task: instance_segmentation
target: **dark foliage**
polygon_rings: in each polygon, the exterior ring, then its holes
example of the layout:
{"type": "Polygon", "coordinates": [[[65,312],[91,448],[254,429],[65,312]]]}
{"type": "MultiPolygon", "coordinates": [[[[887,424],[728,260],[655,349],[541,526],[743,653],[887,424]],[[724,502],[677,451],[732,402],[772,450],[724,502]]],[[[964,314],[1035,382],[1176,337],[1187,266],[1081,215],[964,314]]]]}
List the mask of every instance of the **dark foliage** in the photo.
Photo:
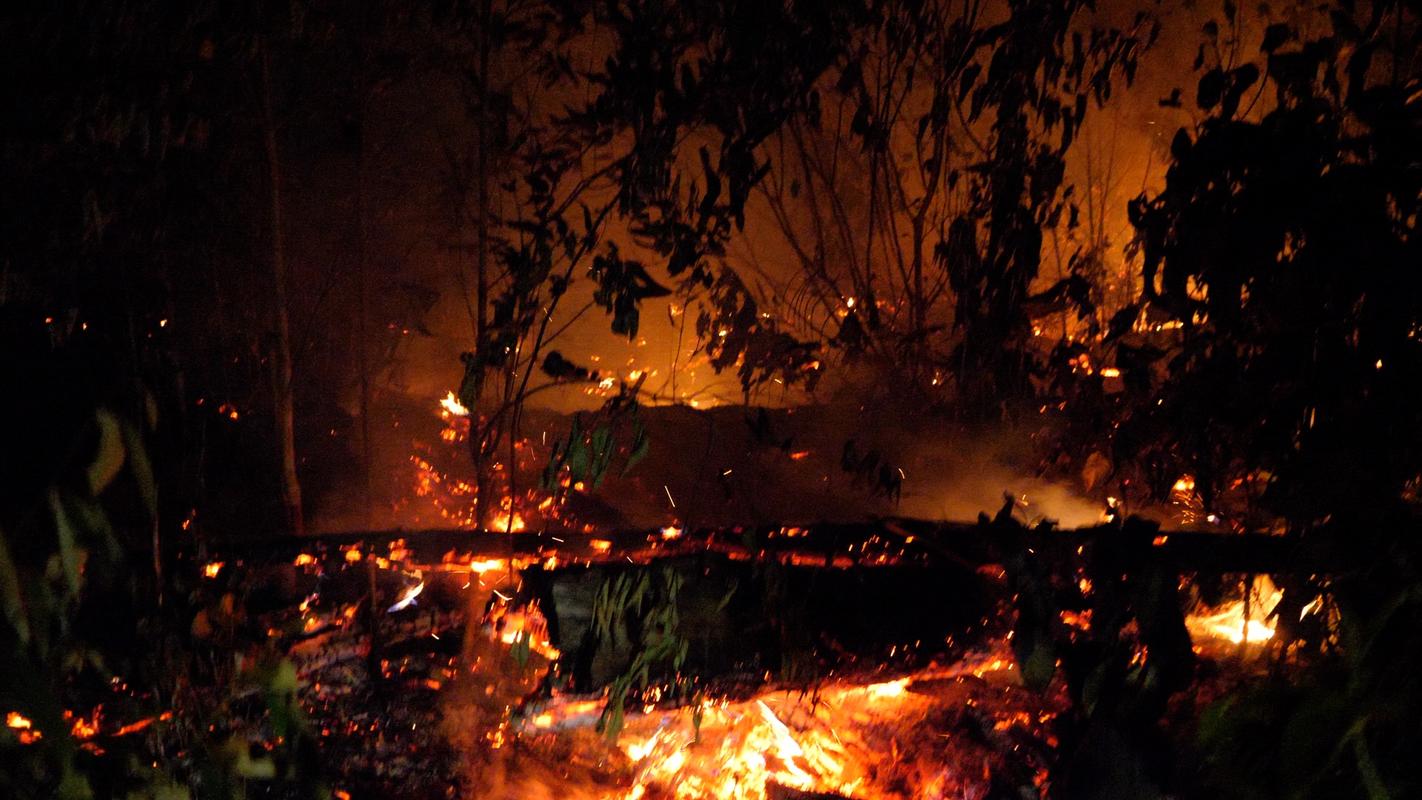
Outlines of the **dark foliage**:
{"type": "MultiPolygon", "coordinates": [[[[1416,530],[1417,455],[1422,424],[1416,377],[1422,367],[1422,272],[1417,223],[1422,200],[1422,105],[1418,101],[1419,16],[1414,3],[1378,3],[1364,9],[1345,3],[1329,10],[1330,32],[1312,39],[1281,23],[1265,30],[1258,64],[1204,63],[1195,101],[1206,116],[1197,129],[1176,134],[1165,190],[1130,207],[1144,261],[1146,310],[1182,326],[1172,347],[1131,362],[1130,409],[1115,440],[1118,453],[1194,475],[1208,508],[1222,508],[1246,494],[1238,524],[1273,523],[1304,534],[1337,564],[1361,563],[1330,582],[1340,613],[1341,653],[1291,684],[1233,694],[1202,721],[1201,734],[1216,789],[1231,797],[1390,797],[1415,795],[1419,784],[1407,742],[1417,741],[1422,692],[1415,678],[1422,654],[1401,620],[1416,617],[1422,584],[1416,530]]],[[[1299,585],[1286,587],[1285,609],[1299,607],[1299,585]]]]}

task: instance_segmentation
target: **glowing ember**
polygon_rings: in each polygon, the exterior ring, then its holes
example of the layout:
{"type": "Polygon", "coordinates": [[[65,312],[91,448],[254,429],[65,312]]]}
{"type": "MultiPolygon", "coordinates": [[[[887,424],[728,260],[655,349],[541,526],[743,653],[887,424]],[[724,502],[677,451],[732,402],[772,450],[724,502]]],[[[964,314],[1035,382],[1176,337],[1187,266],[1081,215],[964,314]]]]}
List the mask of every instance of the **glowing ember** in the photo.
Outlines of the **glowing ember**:
{"type": "Polygon", "coordinates": [[[203,570],[204,576],[210,579],[214,579],[218,576],[225,565],[224,562],[211,562],[204,565],[203,570]]]}
{"type": "Polygon", "coordinates": [[[100,720],[101,708],[95,708],[91,717],[77,716],[65,711],[66,718],[73,717],[73,724],[71,728],[71,735],[78,740],[88,740],[98,735],[100,728],[100,720]]]}
{"type": "Polygon", "coordinates": [[[31,744],[43,738],[41,732],[33,728],[32,721],[17,712],[11,711],[6,714],[6,726],[15,732],[21,744],[31,744]]]}
{"type": "MultiPolygon", "coordinates": [[[[523,787],[530,796],[571,796],[616,800],[767,800],[789,790],[867,800],[983,796],[993,771],[1002,768],[1002,750],[1026,761],[1036,774],[1045,774],[1038,755],[1056,745],[1046,727],[1057,713],[1054,703],[1017,687],[1011,660],[982,653],[951,668],[931,667],[906,678],[871,683],[837,682],[810,692],[773,690],[745,700],[704,701],[695,707],[628,715],[615,747],[627,762],[613,788],[587,779],[545,777],[537,788],[523,787]],[[954,735],[965,724],[967,729],[987,730],[990,744],[973,735],[954,735]]],[[[538,736],[528,743],[555,755],[567,747],[595,747],[591,727],[599,716],[601,702],[569,698],[537,711],[525,722],[524,733],[538,736]]]]}

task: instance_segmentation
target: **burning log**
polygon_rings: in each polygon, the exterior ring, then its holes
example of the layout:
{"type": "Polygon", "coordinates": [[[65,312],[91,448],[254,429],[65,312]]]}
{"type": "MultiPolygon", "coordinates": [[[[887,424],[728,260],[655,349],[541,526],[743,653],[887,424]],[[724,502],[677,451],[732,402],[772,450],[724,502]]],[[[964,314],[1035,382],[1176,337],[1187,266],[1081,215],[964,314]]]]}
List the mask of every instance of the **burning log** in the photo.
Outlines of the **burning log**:
{"type": "MultiPolygon", "coordinates": [[[[557,555],[560,559],[592,561],[682,555],[710,551],[735,554],[747,558],[777,558],[807,564],[817,560],[827,564],[856,565],[912,562],[931,564],[944,561],[976,567],[1002,562],[1004,543],[999,533],[986,524],[894,518],[853,523],[754,526],[677,531],[673,537],[660,529],[588,533],[551,530],[510,535],[500,531],[457,529],[350,531],[291,537],[211,541],[210,548],[216,555],[291,558],[311,549],[337,550],[358,547],[382,550],[398,545],[424,563],[437,562],[450,551],[478,559],[557,555]]],[[[1100,541],[1149,545],[1140,551],[1182,571],[1214,573],[1265,573],[1334,572],[1347,566],[1325,562],[1319,536],[1310,537],[1161,530],[1157,524],[1137,517],[1087,528],[1071,529],[1039,526],[1024,532],[1024,543],[1045,555],[1067,559],[1079,548],[1100,541]]]]}

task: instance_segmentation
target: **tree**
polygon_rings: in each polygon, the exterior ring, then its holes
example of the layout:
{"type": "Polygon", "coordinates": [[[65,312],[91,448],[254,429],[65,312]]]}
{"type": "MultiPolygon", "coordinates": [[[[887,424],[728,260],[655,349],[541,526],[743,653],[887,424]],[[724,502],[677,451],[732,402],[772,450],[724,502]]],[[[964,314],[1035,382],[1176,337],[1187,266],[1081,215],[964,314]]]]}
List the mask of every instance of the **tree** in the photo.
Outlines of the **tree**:
{"type": "Polygon", "coordinates": [[[1028,348],[1031,317],[1044,309],[1088,306],[1086,278],[1074,271],[1044,293],[1031,294],[1039,270],[1043,233],[1077,217],[1070,187],[1064,183],[1064,161],[1093,99],[1100,104],[1110,97],[1113,77],[1133,77],[1137,57],[1156,32],[1143,14],[1130,30],[1089,29],[1089,3],[1013,3],[1000,13],[979,4],[895,2],[879,5],[871,23],[859,27],[826,88],[824,109],[794,120],[771,144],[781,158],[763,186],[766,202],[801,270],[783,289],[786,312],[811,331],[831,339],[851,356],[866,356],[893,370],[907,364],[910,386],[928,397],[941,397],[950,383],[970,414],[992,416],[1032,393],[1027,379],[1038,369],[1028,348]]]}
{"type": "MultiPolygon", "coordinates": [[[[1114,444],[1134,462],[1192,474],[1208,510],[1218,510],[1239,528],[1263,523],[1300,533],[1336,567],[1327,592],[1337,607],[1337,650],[1283,681],[1230,693],[1204,715],[1199,731],[1209,782],[1228,796],[1392,797],[1416,795],[1420,785],[1409,745],[1421,735],[1422,695],[1415,681],[1422,658],[1412,628],[1422,608],[1422,573],[1416,531],[1422,421],[1414,379],[1422,365],[1422,254],[1417,225],[1422,206],[1422,74],[1418,73],[1419,17],[1416,4],[1384,2],[1361,8],[1345,2],[1328,8],[1324,34],[1310,39],[1285,22],[1270,24],[1263,33],[1258,63],[1231,61],[1215,43],[1224,33],[1216,22],[1206,26],[1195,102],[1206,117],[1195,129],[1177,132],[1163,191],[1134,201],[1130,210],[1143,258],[1144,294],[1112,327],[1122,333],[1145,311],[1179,325],[1179,338],[1158,354],[1122,335],[1115,340],[1135,374],[1129,407],[1114,444]]],[[[1290,580],[1277,613],[1283,642],[1304,638],[1301,608],[1321,590],[1314,581],[1290,580]]],[[[1238,11],[1226,2],[1227,32],[1238,11]]]]}
{"type": "MultiPolygon", "coordinates": [[[[745,224],[745,201],[767,168],[755,151],[791,114],[807,109],[814,83],[836,57],[849,15],[845,7],[815,3],[775,9],[759,3],[707,2],[672,5],[652,2],[615,3],[573,12],[532,3],[492,10],[501,43],[534,65],[522,74],[533,91],[564,89],[575,77],[564,49],[583,31],[595,28],[609,50],[601,68],[578,77],[589,98],[558,114],[518,105],[508,84],[491,91],[483,69],[470,68],[475,123],[493,128],[484,141],[505,149],[497,160],[506,172],[496,202],[480,201],[479,175],[470,175],[474,198],[456,194],[462,213],[489,228],[474,244],[489,248],[493,266],[472,307],[477,346],[467,354],[459,399],[467,406],[483,402],[491,379],[499,380],[499,394],[470,435],[480,463],[507,437],[513,448],[524,399],[551,386],[595,376],[548,350],[569,323],[596,306],[608,313],[613,335],[636,337],[642,300],[668,294],[667,280],[687,297],[705,299],[698,324],[717,369],[737,367],[746,392],[777,375],[796,381],[813,376],[819,366],[811,348],[789,338],[759,314],[751,294],[722,261],[727,240],[745,224]],[[560,317],[571,284],[585,276],[593,281],[591,297],[560,317]],[[494,220],[486,211],[495,205],[506,211],[494,220]],[[540,370],[548,381],[531,383],[540,370]]],[[[475,55],[482,53],[481,10],[474,15],[475,55]]]]}
{"type": "Polygon", "coordinates": [[[1409,38],[1393,43],[1397,26],[1406,31],[1412,19],[1405,7],[1382,3],[1359,25],[1342,9],[1333,11],[1333,34],[1304,42],[1283,22],[1268,27],[1262,44],[1263,63],[1206,63],[1196,100],[1206,117],[1196,130],[1176,133],[1163,192],[1135,200],[1130,211],[1143,259],[1144,287],[1140,304],[1127,308],[1118,329],[1143,310],[1180,325],[1180,340],[1160,362],[1165,371],[1143,388],[1121,443],[1129,449],[1157,448],[1191,475],[1210,506],[1252,470],[1263,483],[1263,509],[1301,528],[1343,515],[1395,511],[1418,477],[1412,374],[1422,356],[1416,337],[1422,313],[1414,222],[1419,206],[1415,104],[1407,99],[1415,83],[1409,38]],[[1185,434],[1162,441],[1157,424],[1168,420],[1185,434]],[[1254,119],[1247,112],[1256,105],[1269,108],[1254,119]]]}

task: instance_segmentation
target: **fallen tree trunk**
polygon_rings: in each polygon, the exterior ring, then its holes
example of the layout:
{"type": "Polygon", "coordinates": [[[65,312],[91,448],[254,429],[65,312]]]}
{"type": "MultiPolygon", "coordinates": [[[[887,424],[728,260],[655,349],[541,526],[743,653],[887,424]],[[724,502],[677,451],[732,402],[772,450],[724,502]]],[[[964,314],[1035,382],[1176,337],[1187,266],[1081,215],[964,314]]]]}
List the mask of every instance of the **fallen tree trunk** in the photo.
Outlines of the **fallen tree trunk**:
{"type": "MultiPolygon", "coordinates": [[[[773,525],[688,531],[670,540],[658,530],[625,530],[593,533],[549,531],[516,534],[464,529],[349,531],[295,537],[229,538],[206,543],[214,554],[280,559],[315,550],[358,546],[382,551],[399,542],[417,558],[432,563],[447,553],[476,558],[552,555],[565,559],[599,561],[682,556],[709,551],[809,563],[819,559],[827,565],[852,566],[887,562],[942,563],[977,566],[1002,562],[1005,542],[1000,531],[987,523],[963,523],[896,518],[855,523],[818,524],[802,526],[773,525]]],[[[1150,546],[1143,551],[1183,571],[1261,573],[1333,572],[1348,566],[1324,561],[1322,542],[1346,534],[1324,531],[1312,537],[1167,531],[1148,521],[1132,518],[1124,522],[1077,529],[1034,528],[1023,531],[1023,541],[1035,550],[1069,560],[1079,548],[1102,542],[1150,546]]]]}

